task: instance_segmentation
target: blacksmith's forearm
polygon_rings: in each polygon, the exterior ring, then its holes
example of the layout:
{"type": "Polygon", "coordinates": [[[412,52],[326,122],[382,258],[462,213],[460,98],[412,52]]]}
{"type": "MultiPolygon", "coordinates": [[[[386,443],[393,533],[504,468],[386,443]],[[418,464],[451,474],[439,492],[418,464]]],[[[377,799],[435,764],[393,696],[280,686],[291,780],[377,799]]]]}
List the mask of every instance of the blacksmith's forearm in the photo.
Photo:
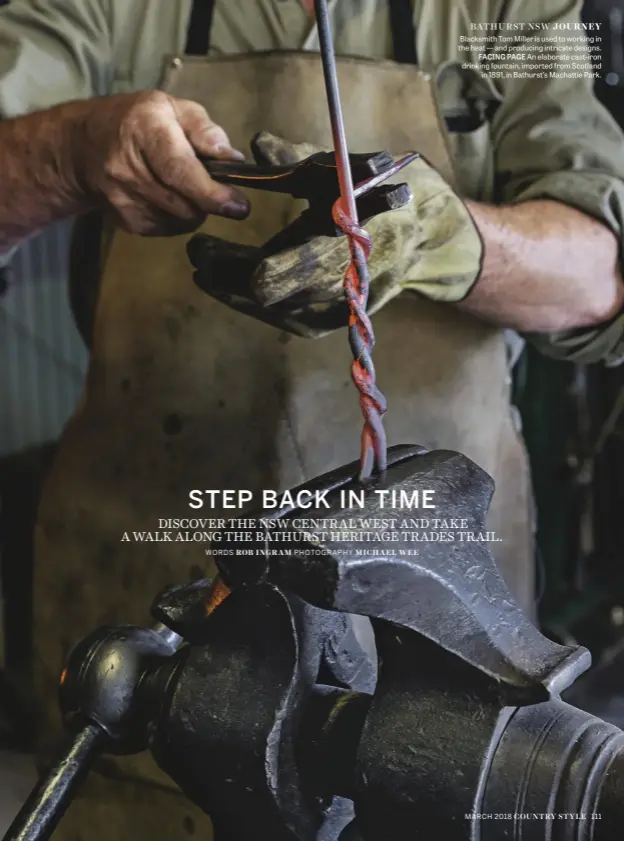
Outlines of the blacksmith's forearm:
{"type": "Polygon", "coordinates": [[[469,295],[459,306],[489,321],[525,332],[547,332],[597,325],[616,315],[624,306],[624,284],[619,264],[619,244],[613,233],[602,223],[566,205],[551,200],[540,200],[509,206],[494,206],[473,202],[466,203],[484,240],[484,261],[480,278],[469,295]]]}
{"type": "Polygon", "coordinates": [[[0,123],[0,190],[3,200],[0,204],[0,253],[4,253],[46,225],[86,210],[88,204],[82,190],[75,181],[73,161],[73,145],[74,127],[79,124],[89,106],[88,102],[74,102],[0,123]]]}

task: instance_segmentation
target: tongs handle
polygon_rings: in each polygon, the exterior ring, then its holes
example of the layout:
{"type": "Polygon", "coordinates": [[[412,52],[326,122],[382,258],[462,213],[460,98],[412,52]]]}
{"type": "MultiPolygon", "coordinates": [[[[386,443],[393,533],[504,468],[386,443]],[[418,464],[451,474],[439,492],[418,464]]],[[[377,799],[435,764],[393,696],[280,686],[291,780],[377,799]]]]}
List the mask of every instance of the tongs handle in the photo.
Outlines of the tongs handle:
{"type": "MultiPolygon", "coordinates": [[[[216,181],[242,187],[289,194],[293,197],[317,201],[325,201],[330,207],[339,195],[339,185],[338,172],[334,152],[318,152],[294,164],[284,165],[256,164],[244,162],[222,161],[206,158],[199,158],[210,176],[216,181]]],[[[359,183],[391,170],[394,164],[392,156],[386,152],[368,154],[351,154],[349,160],[355,183],[359,183]]]]}
{"type": "Polygon", "coordinates": [[[227,162],[204,158],[199,158],[213,180],[222,183],[226,183],[244,187],[281,192],[290,192],[292,177],[298,165],[283,165],[279,166],[265,165],[259,165],[243,162],[227,162]]]}

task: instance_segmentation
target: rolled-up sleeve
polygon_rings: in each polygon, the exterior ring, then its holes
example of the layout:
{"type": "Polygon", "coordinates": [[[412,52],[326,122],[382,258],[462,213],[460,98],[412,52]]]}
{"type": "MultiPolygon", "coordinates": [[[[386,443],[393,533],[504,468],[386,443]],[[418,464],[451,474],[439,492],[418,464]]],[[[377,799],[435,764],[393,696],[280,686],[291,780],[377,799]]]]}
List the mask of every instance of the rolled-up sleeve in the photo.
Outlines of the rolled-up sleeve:
{"type": "MultiPolygon", "coordinates": [[[[0,9],[0,119],[5,120],[50,107],[66,101],[89,98],[109,93],[113,70],[111,34],[111,11],[108,0],[13,0],[10,4],[0,9]]],[[[7,266],[17,248],[0,255],[0,268],[7,266]]]]}
{"type": "MultiPolygon", "coordinates": [[[[624,269],[624,136],[614,120],[593,95],[593,81],[577,67],[589,61],[589,44],[582,41],[583,31],[579,29],[581,3],[568,0],[512,0],[507,10],[506,22],[525,25],[523,38],[515,44],[506,43],[504,50],[549,55],[547,78],[536,78],[533,70],[529,79],[518,77],[501,80],[500,85],[504,100],[492,122],[496,175],[495,199],[502,204],[539,199],[551,199],[570,205],[601,221],[613,231],[620,243],[620,262],[624,269]],[[527,36],[525,27],[528,22],[549,23],[549,28],[527,36]]],[[[601,327],[564,331],[547,334],[531,334],[526,337],[548,355],[583,363],[601,361],[613,366],[624,362],[624,316],[623,312],[601,327]]],[[[587,37],[604,36],[604,32],[587,32],[587,37]]]]}

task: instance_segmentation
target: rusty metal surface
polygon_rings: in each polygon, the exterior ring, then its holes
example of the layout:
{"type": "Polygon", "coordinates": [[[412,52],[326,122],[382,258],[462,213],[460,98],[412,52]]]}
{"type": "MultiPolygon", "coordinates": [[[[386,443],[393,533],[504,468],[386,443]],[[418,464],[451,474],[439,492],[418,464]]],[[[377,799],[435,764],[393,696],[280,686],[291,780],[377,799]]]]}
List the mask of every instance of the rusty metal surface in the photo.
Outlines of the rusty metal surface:
{"type": "Polygon", "coordinates": [[[335,206],[334,219],[348,237],[351,256],[351,261],[344,279],[344,289],[349,308],[349,339],[353,355],[352,376],[359,393],[364,421],[361,440],[361,458],[360,479],[368,479],[375,471],[384,472],[387,462],[387,443],[383,420],[386,409],[385,398],[377,386],[371,354],[375,342],[373,328],[367,313],[370,279],[368,269],[368,259],[372,246],[371,238],[359,223],[340,96],[330,19],[326,0],[314,0],[314,4],[336,160],[338,170],[341,196],[335,206]]]}

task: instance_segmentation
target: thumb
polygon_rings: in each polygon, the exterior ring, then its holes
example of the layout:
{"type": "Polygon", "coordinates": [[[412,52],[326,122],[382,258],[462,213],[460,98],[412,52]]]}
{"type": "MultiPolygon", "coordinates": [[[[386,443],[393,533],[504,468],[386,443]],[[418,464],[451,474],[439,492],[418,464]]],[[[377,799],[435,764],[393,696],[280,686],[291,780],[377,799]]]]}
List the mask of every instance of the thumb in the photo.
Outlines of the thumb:
{"type": "Polygon", "coordinates": [[[262,165],[292,165],[322,150],[309,143],[300,143],[296,144],[265,131],[256,135],[251,142],[252,153],[257,164],[262,165]]]}
{"type": "Polygon", "coordinates": [[[229,139],[224,129],[212,120],[205,109],[198,103],[188,100],[172,99],[178,120],[191,144],[198,155],[221,160],[244,160],[245,156],[242,152],[232,147],[229,139]]]}

